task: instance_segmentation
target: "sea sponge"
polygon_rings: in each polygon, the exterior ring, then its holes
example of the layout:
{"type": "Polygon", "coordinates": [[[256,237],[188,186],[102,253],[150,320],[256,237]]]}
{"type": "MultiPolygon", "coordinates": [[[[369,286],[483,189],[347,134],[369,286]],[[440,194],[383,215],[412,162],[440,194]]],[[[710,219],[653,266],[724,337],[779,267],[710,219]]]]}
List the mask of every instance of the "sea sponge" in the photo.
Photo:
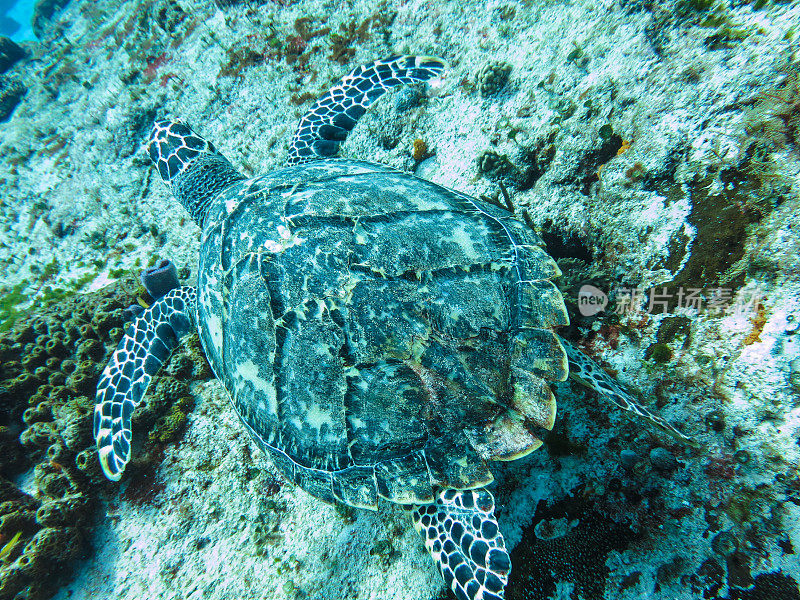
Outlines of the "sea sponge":
{"type": "MultiPolygon", "coordinates": [[[[12,379],[7,381],[6,388],[10,394],[18,397],[27,396],[33,393],[38,387],[40,383],[32,373],[28,372],[25,372],[12,379]]],[[[24,365],[21,365],[24,369],[24,365]]]]}
{"type": "Polygon", "coordinates": [[[55,407],[53,411],[53,417],[65,446],[74,453],[93,445],[92,432],[92,423],[93,405],[89,398],[84,396],[79,396],[55,407]]]}
{"type": "Polygon", "coordinates": [[[173,289],[179,287],[178,274],[175,265],[167,259],[162,259],[154,266],[144,270],[141,275],[140,279],[151,298],[156,299],[160,298],[173,289]]]}
{"type": "Polygon", "coordinates": [[[75,463],[78,470],[82,473],[91,481],[96,483],[104,480],[96,447],[90,447],[78,453],[75,458],[75,463]]]}
{"type": "Polygon", "coordinates": [[[91,363],[87,364],[83,364],[73,373],[66,379],[66,385],[77,395],[85,396],[92,395],[96,384],[95,367],[91,363]]]}
{"type": "Polygon", "coordinates": [[[34,469],[34,481],[37,487],[42,493],[51,498],[60,498],[68,494],[72,494],[77,492],[79,488],[77,484],[68,474],[65,469],[56,463],[47,462],[43,462],[36,465],[34,469]]]}
{"type": "Polygon", "coordinates": [[[110,310],[98,310],[92,321],[92,326],[97,333],[107,339],[110,331],[113,328],[123,321],[123,309],[119,308],[115,308],[110,310]]]}
{"type": "Polygon", "coordinates": [[[67,377],[66,374],[59,370],[58,370],[58,364],[54,365],[48,365],[48,367],[52,369],[52,371],[48,378],[47,383],[55,387],[61,387],[65,385],[67,377]]]}
{"type": "Polygon", "coordinates": [[[22,432],[19,439],[23,446],[31,448],[46,448],[58,439],[58,435],[52,422],[46,421],[35,422],[22,432]]]}
{"type": "Polygon", "coordinates": [[[24,587],[25,582],[25,578],[22,572],[19,568],[13,567],[0,570],[0,598],[15,598],[16,594],[24,587]]]}
{"type": "Polygon", "coordinates": [[[41,568],[46,568],[46,561],[56,559],[67,560],[75,558],[80,554],[83,547],[82,537],[76,527],[46,527],[37,532],[25,547],[23,553],[18,562],[26,557],[25,566],[31,566],[32,570],[39,571],[35,566],[38,562],[41,568]]]}
{"type": "Polygon", "coordinates": [[[46,400],[44,400],[25,410],[23,414],[23,420],[27,425],[31,425],[34,423],[42,421],[48,421],[52,420],[51,403],[46,400]]]}
{"type": "MultiPolygon", "coordinates": [[[[62,581],[54,573],[68,574],[67,563],[85,549],[83,530],[93,516],[97,486],[104,482],[92,434],[93,401],[97,378],[125,327],[123,310],[145,292],[133,277],[127,277],[100,291],[67,298],[21,317],[7,330],[0,333],[0,498],[8,500],[0,504],[0,539],[10,540],[20,532],[18,548],[0,563],[0,598],[47,598],[62,581]],[[11,479],[33,465],[33,481],[38,499],[24,493],[11,479]]],[[[180,379],[168,377],[145,398],[150,408],[144,412],[151,426],[168,412],[160,432],[163,439],[173,439],[181,431],[192,402],[185,380],[211,374],[197,339],[186,352],[175,353],[180,359],[171,366],[180,379]]]]}
{"type": "Polygon", "coordinates": [[[40,506],[36,512],[36,522],[44,527],[60,527],[72,525],[84,524],[88,519],[91,514],[91,510],[94,503],[84,494],[72,494],[56,500],[46,501],[40,506]]]}
{"type": "MultiPolygon", "coordinates": [[[[76,355],[79,360],[97,362],[102,360],[106,354],[106,348],[100,339],[96,338],[85,339],[78,347],[76,355]]],[[[99,333],[99,329],[93,328],[90,331],[99,333]]]]}
{"type": "Polygon", "coordinates": [[[426,142],[422,139],[417,138],[413,140],[412,147],[412,157],[415,162],[420,162],[425,158],[429,156],[428,146],[426,142]]]}
{"type": "Polygon", "coordinates": [[[20,531],[27,535],[34,533],[38,528],[36,524],[36,508],[32,507],[26,503],[18,501],[3,502],[0,506],[0,532],[5,537],[10,538],[20,531]]]}

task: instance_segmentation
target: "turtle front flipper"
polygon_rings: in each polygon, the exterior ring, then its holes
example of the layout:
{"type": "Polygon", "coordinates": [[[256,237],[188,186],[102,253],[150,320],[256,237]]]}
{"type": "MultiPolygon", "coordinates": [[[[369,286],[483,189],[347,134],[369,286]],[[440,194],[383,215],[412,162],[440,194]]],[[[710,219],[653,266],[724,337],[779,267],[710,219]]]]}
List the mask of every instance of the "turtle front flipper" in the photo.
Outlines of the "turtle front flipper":
{"type": "Polygon", "coordinates": [[[156,301],[137,318],[127,330],[101,376],[97,386],[94,419],[94,435],[102,468],[108,478],[115,481],[119,480],[130,457],[131,427],[131,417],[134,409],[141,401],[151,380],[183,337],[196,331],[196,289],[192,287],[181,287],[172,290],[156,301]]]}
{"type": "Polygon", "coordinates": [[[458,600],[502,600],[510,569],[510,560],[494,514],[494,497],[485,487],[473,490],[459,490],[447,489],[436,493],[434,504],[414,505],[410,510],[415,529],[425,538],[425,545],[439,567],[441,573],[458,600]]]}
{"type": "Polygon", "coordinates": [[[295,165],[336,155],[340,145],[369,106],[389,89],[398,85],[424,82],[441,75],[446,65],[439,59],[425,56],[391,56],[356,68],[342,78],[325,94],[317,100],[302,118],[290,145],[287,165],[295,165]]]}
{"type": "Polygon", "coordinates": [[[640,404],[597,364],[577,348],[565,340],[561,339],[562,344],[566,351],[569,365],[569,376],[580,383],[596,391],[607,400],[628,412],[645,419],[660,429],[684,443],[692,447],[700,447],[699,443],[687,436],[665,421],[662,417],[655,414],[640,404]]]}

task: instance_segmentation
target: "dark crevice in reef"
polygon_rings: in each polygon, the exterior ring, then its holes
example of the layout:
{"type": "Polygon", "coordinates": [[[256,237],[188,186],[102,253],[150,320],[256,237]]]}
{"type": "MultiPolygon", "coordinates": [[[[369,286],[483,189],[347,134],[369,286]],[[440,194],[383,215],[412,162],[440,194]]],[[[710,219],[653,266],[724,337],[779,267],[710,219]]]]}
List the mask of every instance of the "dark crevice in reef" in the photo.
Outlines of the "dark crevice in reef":
{"type": "Polygon", "coordinates": [[[593,260],[592,252],[583,239],[573,232],[569,232],[560,228],[549,219],[542,224],[541,237],[546,245],[548,254],[556,260],[567,258],[571,258],[578,259],[586,263],[591,263],[593,260]]]}
{"type": "Polygon", "coordinates": [[[599,181],[599,170],[601,166],[605,164],[617,155],[623,144],[622,137],[615,133],[605,140],[601,146],[593,152],[586,156],[583,162],[581,170],[584,176],[579,176],[579,188],[582,194],[590,197],[592,185],[599,181]]]}
{"type": "Polygon", "coordinates": [[[754,585],[745,589],[733,588],[725,600],[800,600],[800,590],[797,583],[792,577],[779,572],[772,572],[755,576],[754,585]]]}

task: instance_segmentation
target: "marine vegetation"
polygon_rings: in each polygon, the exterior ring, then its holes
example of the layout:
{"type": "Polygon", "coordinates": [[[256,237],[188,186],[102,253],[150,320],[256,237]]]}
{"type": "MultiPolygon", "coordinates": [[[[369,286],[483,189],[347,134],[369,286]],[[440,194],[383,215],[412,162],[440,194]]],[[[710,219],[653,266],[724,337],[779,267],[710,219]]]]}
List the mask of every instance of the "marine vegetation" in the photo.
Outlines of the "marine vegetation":
{"type": "MultiPolygon", "coordinates": [[[[18,318],[12,327],[0,335],[0,600],[23,599],[37,600],[49,597],[70,575],[74,559],[87,556],[90,526],[100,493],[107,485],[100,470],[91,430],[92,397],[100,368],[123,335],[125,308],[141,297],[150,298],[130,275],[97,292],[74,295],[18,318]],[[32,475],[33,489],[22,490],[14,481],[26,472],[32,475]]],[[[146,470],[159,445],[174,440],[180,433],[193,403],[185,381],[208,376],[203,356],[190,353],[176,353],[148,399],[148,407],[136,417],[154,432],[149,444],[144,447],[139,467],[146,470]]]]}

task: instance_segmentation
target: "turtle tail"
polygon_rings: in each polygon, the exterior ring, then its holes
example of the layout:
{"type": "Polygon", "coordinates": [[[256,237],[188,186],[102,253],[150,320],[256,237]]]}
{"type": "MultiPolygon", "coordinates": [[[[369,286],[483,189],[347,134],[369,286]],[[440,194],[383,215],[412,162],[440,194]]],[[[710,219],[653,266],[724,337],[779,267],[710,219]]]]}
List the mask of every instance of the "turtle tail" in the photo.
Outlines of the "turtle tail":
{"type": "Polygon", "coordinates": [[[172,290],[156,301],[133,322],[126,332],[101,375],[97,388],[93,430],[103,471],[108,478],[115,481],[119,480],[131,454],[131,419],[133,411],[140,403],[151,380],[183,337],[196,331],[196,287],[180,287],[172,290]]]}
{"type": "Polygon", "coordinates": [[[436,562],[445,580],[458,600],[502,600],[511,567],[510,560],[494,514],[494,499],[491,493],[484,488],[470,490],[447,489],[437,493],[433,504],[413,506],[409,508],[415,529],[424,537],[426,547],[436,562]]]}
{"type": "Polygon", "coordinates": [[[399,85],[425,82],[440,76],[445,68],[445,63],[435,57],[402,55],[385,58],[356,68],[342,78],[326,93],[317,100],[302,118],[290,145],[287,166],[295,165],[336,155],[339,147],[369,106],[391,88],[399,85]]]}

